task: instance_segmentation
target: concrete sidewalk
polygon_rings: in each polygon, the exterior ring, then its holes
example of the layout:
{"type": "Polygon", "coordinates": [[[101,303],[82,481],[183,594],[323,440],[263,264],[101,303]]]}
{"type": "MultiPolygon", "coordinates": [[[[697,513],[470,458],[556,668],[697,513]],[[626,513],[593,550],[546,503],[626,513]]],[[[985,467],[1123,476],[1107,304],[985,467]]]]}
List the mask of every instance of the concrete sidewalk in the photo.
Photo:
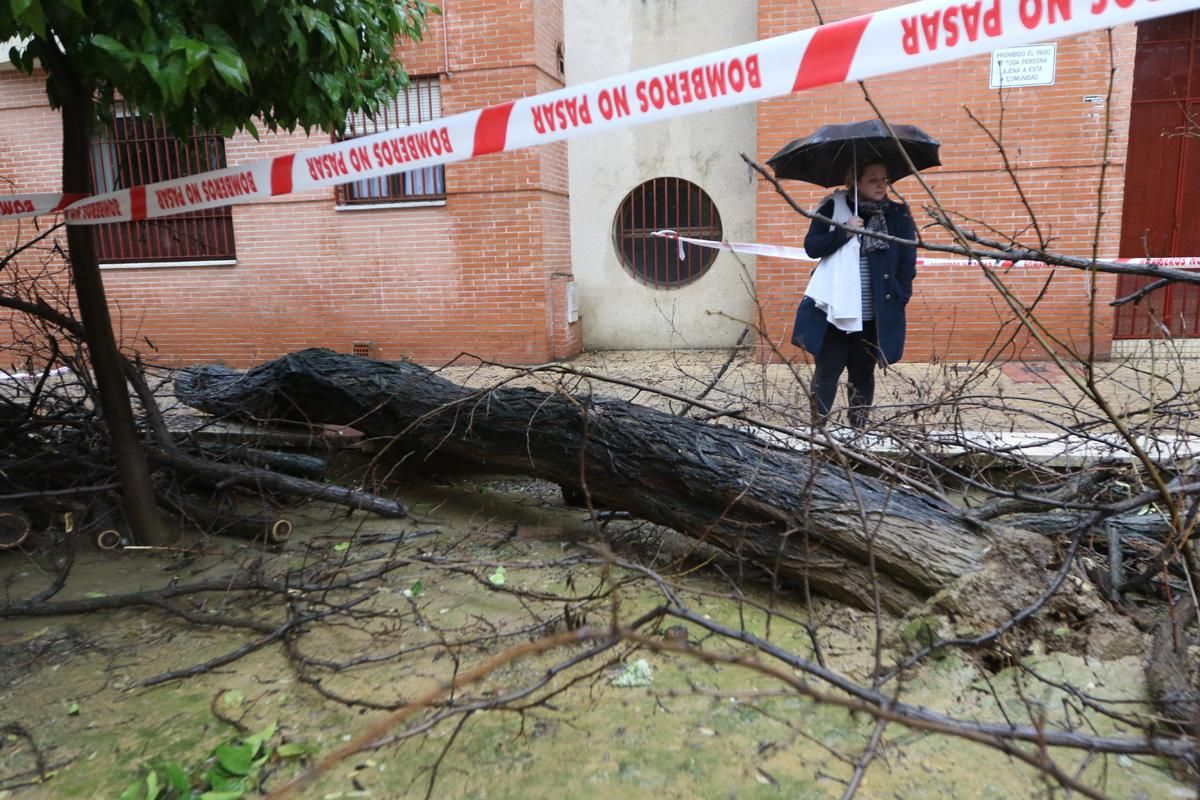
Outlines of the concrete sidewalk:
{"type": "MultiPolygon", "coordinates": [[[[1045,463],[1073,464],[1127,455],[1128,449],[1100,406],[1061,368],[1052,362],[1000,362],[993,364],[963,363],[903,363],[878,371],[874,420],[882,432],[873,440],[860,439],[858,444],[890,451],[899,445],[881,434],[888,430],[903,440],[911,432],[951,453],[977,448],[1010,448],[1014,455],[1045,463]]],[[[709,389],[704,404],[720,409],[741,409],[745,415],[804,434],[810,423],[806,390],[813,368],[806,363],[760,365],[751,350],[740,351],[730,363],[730,351],[681,350],[673,351],[613,351],[585,353],[561,365],[570,369],[638,386],[546,373],[516,378],[516,382],[548,388],[561,386],[576,394],[592,392],[679,412],[688,406],[657,392],[692,398],[709,389]]],[[[1200,451],[1200,360],[1125,358],[1095,364],[1095,382],[1103,402],[1140,436],[1142,445],[1163,459],[1194,458],[1200,451]]],[[[505,368],[455,366],[441,370],[448,379],[481,387],[515,375],[505,368]]],[[[845,422],[844,388],[834,412],[834,425],[845,422]]],[[[1087,372],[1083,365],[1072,365],[1073,377],[1086,384],[1087,372]]]]}

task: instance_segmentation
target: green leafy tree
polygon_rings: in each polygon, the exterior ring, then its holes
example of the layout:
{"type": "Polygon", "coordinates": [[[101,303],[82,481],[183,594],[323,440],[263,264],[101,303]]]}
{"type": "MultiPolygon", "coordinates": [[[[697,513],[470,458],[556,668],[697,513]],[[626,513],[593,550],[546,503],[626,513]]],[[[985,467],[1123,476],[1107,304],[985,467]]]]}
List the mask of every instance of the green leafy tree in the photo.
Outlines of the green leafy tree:
{"type": "MultiPolygon", "coordinates": [[[[419,39],[433,6],[419,0],[0,0],[0,41],[22,40],[9,54],[14,66],[30,75],[44,69],[48,99],[62,113],[63,193],[89,192],[88,147],[93,128],[105,121],[117,96],[136,111],[162,119],[177,137],[187,137],[195,126],[231,135],[236,131],[283,130],[341,130],[348,109],[373,110],[395,94],[408,77],[394,55],[397,38],[419,39]]],[[[68,226],[67,239],[78,304],[103,411],[111,435],[129,521],[135,537],[146,543],[160,543],[167,538],[156,508],[145,457],[139,443],[90,231],[82,226],[68,226]]]]}

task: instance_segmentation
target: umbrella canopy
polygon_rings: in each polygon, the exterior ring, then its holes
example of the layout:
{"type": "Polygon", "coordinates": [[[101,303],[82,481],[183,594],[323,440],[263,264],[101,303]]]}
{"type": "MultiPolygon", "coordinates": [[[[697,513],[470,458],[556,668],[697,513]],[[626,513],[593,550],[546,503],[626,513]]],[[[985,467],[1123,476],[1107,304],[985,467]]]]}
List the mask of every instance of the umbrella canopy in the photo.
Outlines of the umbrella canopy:
{"type": "Polygon", "coordinates": [[[885,163],[890,181],[896,181],[913,173],[902,155],[901,144],[918,171],[941,164],[937,153],[940,143],[914,125],[892,125],[896,139],[879,119],[858,122],[825,125],[810,135],[793,141],[767,160],[778,178],[794,179],[829,187],[844,185],[848,171],[864,161],[885,163]]]}

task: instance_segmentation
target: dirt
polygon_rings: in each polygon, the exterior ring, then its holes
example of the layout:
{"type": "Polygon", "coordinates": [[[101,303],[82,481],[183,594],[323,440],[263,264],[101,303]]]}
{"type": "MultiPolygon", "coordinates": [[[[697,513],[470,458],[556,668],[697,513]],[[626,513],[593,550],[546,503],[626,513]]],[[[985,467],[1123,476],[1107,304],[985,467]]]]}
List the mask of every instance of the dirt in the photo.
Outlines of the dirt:
{"type": "MultiPolygon", "coordinates": [[[[602,540],[633,541],[653,533],[627,521],[594,526],[581,509],[564,506],[556,486],[534,481],[475,476],[411,485],[404,491],[419,519],[401,522],[373,520],[312,505],[293,515],[297,533],[276,553],[232,540],[191,541],[197,552],[82,552],[58,601],[235,574],[240,565],[276,574],[318,562],[370,565],[397,558],[405,561],[359,593],[372,616],[307,627],[296,644],[308,656],[339,661],[367,654],[378,660],[336,670],[312,670],[324,690],[365,703],[391,706],[411,700],[505,649],[566,626],[562,609],[572,606],[573,624],[604,625],[614,612],[612,597],[588,601],[593,590],[623,580],[615,612],[625,623],[664,601],[653,582],[629,570],[586,563],[602,540]],[[369,536],[409,535],[402,544],[368,543],[369,536]],[[492,579],[504,563],[503,587],[492,579]]],[[[457,729],[458,716],[416,735],[358,754],[330,771],[303,797],[578,798],[612,795],[635,798],[837,798],[872,735],[873,719],[806,699],[753,669],[709,663],[691,654],[620,647],[561,673],[516,710],[479,710],[457,729]],[[651,685],[621,689],[613,679],[642,658],[650,669],[651,685]]],[[[0,787],[0,798],[116,798],[151,760],[169,759],[187,767],[200,766],[215,745],[237,734],[212,708],[254,729],[277,722],[275,741],[305,742],[325,755],[385,712],[335,703],[304,682],[277,642],[208,673],[141,689],[138,681],[205,661],[253,640],[249,632],[189,625],[153,609],[0,622],[0,723],[29,731],[52,773],[35,785],[33,750],[20,735],[0,741],[0,787]]],[[[1145,685],[1138,655],[1058,653],[1053,637],[995,673],[954,654],[930,663],[888,687],[904,700],[965,719],[1039,719],[1100,735],[1136,735],[1122,723],[1083,708],[1056,686],[1069,683],[1119,704],[1123,714],[1144,712],[1145,685]]],[[[868,685],[875,666],[875,616],[757,586],[738,598],[718,571],[683,565],[664,550],[653,566],[670,578],[684,604],[708,618],[754,634],[798,656],[816,658],[807,624],[811,624],[827,667],[868,685]]],[[[1032,770],[989,748],[888,725],[859,793],[860,798],[1010,798],[1047,796],[1047,784],[1032,770]]],[[[1195,798],[1159,760],[1052,751],[1063,770],[1115,797],[1195,798]]],[[[578,649],[515,660],[458,697],[462,705],[536,683],[578,649]]],[[[46,553],[0,553],[0,574],[9,600],[29,596],[45,585],[53,566],[46,553]]],[[[195,601],[208,611],[278,620],[275,603],[251,606],[232,596],[211,594],[195,601]]],[[[652,631],[715,654],[745,652],[691,625],[687,631],[652,631]]],[[[290,762],[273,766],[265,787],[277,787],[300,767],[290,762]]],[[[898,641],[903,621],[885,620],[884,641],[898,641]]],[[[392,734],[420,726],[420,715],[392,734]]]]}

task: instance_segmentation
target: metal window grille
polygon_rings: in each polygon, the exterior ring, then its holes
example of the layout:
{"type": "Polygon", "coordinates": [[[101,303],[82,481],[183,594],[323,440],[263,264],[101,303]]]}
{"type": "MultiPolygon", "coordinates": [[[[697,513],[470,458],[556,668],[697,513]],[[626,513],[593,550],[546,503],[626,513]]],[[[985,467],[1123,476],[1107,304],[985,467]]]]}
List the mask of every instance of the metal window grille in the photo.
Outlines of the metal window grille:
{"type": "MultiPolygon", "coordinates": [[[[101,193],[226,167],[225,140],[219,134],[194,130],[189,138],[181,141],[170,134],[165,126],[152,118],[117,109],[112,122],[104,131],[92,138],[90,145],[90,170],[93,193],[101,193]]],[[[236,255],[231,207],[179,214],[166,218],[97,225],[92,229],[99,263],[178,262],[233,259],[236,255]]]]}
{"type": "Polygon", "coordinates": [[[685,237],[720,240],[723,234],[720,216],[715,204],[701,188],[683,179],[666,177],[653,179],[640,185],[627,195],[620,205],[614,221],[614,243],[623,266],[636,278],[642,282],[658,288],[672,288],[686,285],[696,280],[708,270],[716,259],[717,251],[690,244],[683,244],[683,261],[679,257],[679,242],[650,235],[655,230],[670,229],[685,237]]]}
{"type": "MultiPolygon", "coordinates": [[[[356,110],[349,113],[346,119],[346,132],[333,141],[341,141],[441,118],[442,114],[439,77],[411,78],[407,87],[401,89],[396,98],[371,114],[356,110]]],[[[346,205],[438,200],[443,200],[446,196],[443,165],[437,165],[420,169],[343,184],[337,190],[337,202],[346,205]]]]}

